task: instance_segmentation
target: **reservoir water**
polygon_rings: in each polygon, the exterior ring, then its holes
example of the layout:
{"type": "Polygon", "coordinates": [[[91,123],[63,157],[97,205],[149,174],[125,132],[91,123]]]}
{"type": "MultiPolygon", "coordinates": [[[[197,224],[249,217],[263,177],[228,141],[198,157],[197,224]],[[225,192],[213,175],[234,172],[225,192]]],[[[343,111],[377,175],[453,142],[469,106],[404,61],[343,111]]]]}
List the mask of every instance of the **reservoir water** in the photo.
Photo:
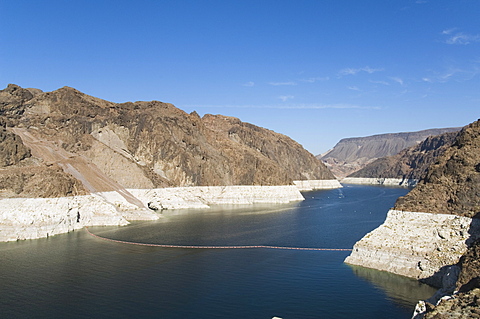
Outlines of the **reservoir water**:
{"type": "MultiPolygon", "coordinates": [[[[91,236],[84,230],[43,239],[0,243],[0,318],[227,318],[270,319],[275,316],[287,319],[316,318],[410,318],[416,301],[432,296],[435,290],[414,280],[378,271],[346,265],[342,262],[350,252],[340,251],[309,251],[264,249],[177,249],[130,245],[105,241],[91,236]]],[[[261,245],[328,248],[351,248],[354,243],[383,222],[389,209],[398,197],[407,193],[408,189],[367,186],[344,185],[342,189],[326,190],[304,193],[306,201],[285,205],[224,206],[201,210],[165,211],[159,221],[136,222],[124,227],[90,227],[92,233],[114,239],[146,243],[192,245],[261,245]]]]}

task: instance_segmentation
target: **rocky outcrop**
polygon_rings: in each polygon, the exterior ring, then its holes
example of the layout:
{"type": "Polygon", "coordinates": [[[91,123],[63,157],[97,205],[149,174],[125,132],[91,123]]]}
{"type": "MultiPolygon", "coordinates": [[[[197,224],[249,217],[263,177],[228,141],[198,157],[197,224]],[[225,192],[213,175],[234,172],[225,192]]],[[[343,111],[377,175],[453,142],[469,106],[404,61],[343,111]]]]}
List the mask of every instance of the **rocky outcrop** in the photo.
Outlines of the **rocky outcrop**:
{"type": "Polygon", "coordinates": [[[367,165],[363,168],[349,175],[343,182],[353,182],[356,180],[368,178],[383,179],[398,179],[404,181],[411,181],[403,183],[411,186],[426,174],[428,167],[436,162],[437,158],[443,154],[454,142],[458,132],[450,132],[435,136],[428,137],[423,141],[416,145],[406,149],[395,155],[387,157],[380,158],[367,165]]]}
{"type": "Polygon", "coordinates": [[[23,144],[21,138],[2,127],[0,130],[0,167],[4,167],[17,164],[21,161],[27,158],[31,157],[31,153],[29,149],[23,144]]]}
{"type": "Polygon", "coordinates": [[[453,319],[476,318],[480,318],[480,289],[476,288],[468,292],[458,294],[454,296],[449,296],[445,297],[435,306],[424,303],[422,304],[424,311],[413,318],[436,319],[440,319],[444,318],[453,319]]]}
{"type": "MultiPolygon", "coordinates": [[[[335,145],[333,149],[322,155],[317,156],[330,168],[337,178],[341,179],[362,168],[376,159],[394,155],[409,147],[416,145],[430,136],[435,136],[447,132],[454,132],[460,130],[460,128],[445,128],[443,129],[432,129],[415,132],[411,132],[382,134],[364,137],[342,139],[335,145]]],[[[350,176],[354,177],[398,177],[392,176],[368,175],[364,176],[350,176]]]]}
{"type": "Polygon", "coordinates": [[[458,280],[456,284],[456,289],[460,292],[465,292],[470,290],[474,288],[480,288],[480,240],[476,240],[469,248],[467,252],[463,255],[458,265],[461,269],[458,280]]]}
{"type": "MultiPolygon", "coordinates": [[[[17,86],[10,85],[7,89],[0,91],[0,99],[3,103],[0,116],[12,132],[23,137],[28,135],[64,156],[68,156],[73,161],[82,158],[99,169],[105,176],[127,188],[147,188],[176,186],[253,185],[291,185],[294,180],[321,179],[335,179],[322,163],[298,144],[286,136],[243,122],[238,119],[216,115],[207,115],[202,119],[196,113],[188,114],[167,103],[155,101],[117,104],[89,96],[71,88],[65,87],[58,90],[34,95],[17,86]],[[135,180],[129,177],[135,175],[135,180]]],[[[48,162],[51,154],[41,151],[36,154],[48,162]]]]}
{"type": "MultiPolygon", "coordinates": [[[[476,244],[472,245],[480,236],[478,213],[480,212],[480,173],[478,155],[480,151],[480,120],[463,128],[456,137],[452,145],[445,150],[428,169],[426,173],[414,189],[405,196],[398,199],[393,210],[391,210],[384,224],[360,240],[355,246],[351,256],[347,257],[346,262],[378,269],[382,269],[407,276],[425,280],[431,284],[442,288],[430,301],[420,303],[417,307],[416,318],[421,318],[425,312],[435,309],[433,305],[444,295],[449,294],[470,282],[471,286],[476,287],[475,281],[479,273],[477,263],[473,261],[477,255],[476,244]],[[459,271],[461,279],[456,283],[459,271]]],[[[448,303],[457,307],[463,307],[461,301],[448,303]]],[[[459,294],[455,298],[462,298],[459,294]]]]}
{"type": "Polygon", "coordinates": [[[395,206],[397,209],[410,211],[415,210],[427,212],[447,214],[455,214],[461,216],[475,217],[480,211],[480,162],[478,155],[480,152],[480,121],[476,121],[462,129],[452,146],[446,150],[442,156],[438,157],[436,163],[430,166],[426,174],[414,189],[405,196],[398,199],[395,206]]]}
{"type": "Polygon", "coordinates": [[[129,222],[117,212],[114,206],[108,203],[99,197],[94,195],[79,196],[48,198],[16,198],[2,199],[0,207],[0,241],[12,241],[24,239],[30,239],[46,237],[83,228],[84,226],[105,225],[125,225],[129,222]]]}
{"type": "Polygon", "coordinates": [[[387,271],[416,279],[422,279],[433,286],[441,287],[444,273],[447,266],[456,264],[467,250],[468,243],[480,236],[480,224],[479,220],[466,217],[448,214],[437,214],[417,212],[408,212],[396,210],[390,210],[384,223],[376,229],[366,235],[354,245],[352,254],[345,259],[346,263],[387,271]]]}
{"type": "Polygon", "coordinates": [[[328,187],[341,186],[325,166],[296,142],[281,134],[243,122],[238,119],[216,115],[207,115],[202,119],[195,112],[188,114],[167,103],[155,101],[117,104],[90,96],[68,87],[49,92],[10,85],[0,92],[0,200],[3,207],[9,207],[0,223],[3,238],[35,238],[72,230],[86,225],[110,224],[121,224],[129,220],[159,218],[155,212],[165,208],[198,207],[219,203],[287,202],[304,199],[294,184],[295,180],[321,180],[313,186],[318,187],[327,179],[328,187]],[[196,187],[218,186],[221,191],[214,188],[199,195],[196,187]],[[72,209],[81,212],[78,222],[71,213],[72,209]],[[249,185],[232,190],[227,185],[249,185]],[[102,211],[95,213],[96,209],[110,212],[106,218],[102,211]],[[33,211],[35,204],[40,208],[38,213],[33,211]],[[181,190],[170,187],[187,187],[181,190]],[[23,221],[31,224],[22,226],[23,221]],[[18,205],[14,211],[11,205],[18,205]],[[158,188],[169,187],[163,191],[158,188]]]}

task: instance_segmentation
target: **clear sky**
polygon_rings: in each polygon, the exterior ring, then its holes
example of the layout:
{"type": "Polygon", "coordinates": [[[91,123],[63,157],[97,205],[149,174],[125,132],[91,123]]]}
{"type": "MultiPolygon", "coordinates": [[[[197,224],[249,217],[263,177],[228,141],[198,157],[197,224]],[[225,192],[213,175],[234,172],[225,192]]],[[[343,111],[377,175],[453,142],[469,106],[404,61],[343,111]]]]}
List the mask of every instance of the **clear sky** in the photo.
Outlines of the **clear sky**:
{"type": "Polygon", "coordinates": [[[290,136],[315,155],[322,153],[335,145],[341,138],[443,127],[463,126],[480,118],[480,0],[243,0],[177,0],[173,1],[149,0],[80,1],[54,0],[0,1],[0,87],[4,88],[9,83],[51,91],[64,86],[73,87],[87,94],[115,102],[157,100],[171,103],[187,112],[195,110],[201,115],[208,113],[228,115],[290,136]]]}

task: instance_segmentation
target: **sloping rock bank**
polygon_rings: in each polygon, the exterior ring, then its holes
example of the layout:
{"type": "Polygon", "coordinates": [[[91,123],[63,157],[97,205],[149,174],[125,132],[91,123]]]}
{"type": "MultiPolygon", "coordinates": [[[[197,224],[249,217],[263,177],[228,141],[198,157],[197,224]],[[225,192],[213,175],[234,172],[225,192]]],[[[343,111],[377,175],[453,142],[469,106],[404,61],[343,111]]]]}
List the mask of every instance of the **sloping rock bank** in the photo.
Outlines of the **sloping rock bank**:
{"type": "Polygon", "coordinates": [[[222,205],[226,204],[233,205],[242,204],[271,203],[278,204],[304,200],[304,198],[295,186],[207,186],[203,187],[166,188],[147,190],[142,189],[128,190],[143,202],[151,209],[158,211],[166,209],[203,208],[208,208],[212,205],[222,205]]]}
{"type": "Polygon", "coordinates": [[[293,181],[294,185],[301,191],[310,191],[320,189],[330,189],[341,188],[342,186],[338,180],[334,179],[332,180],[309,180],[293,181]]]}

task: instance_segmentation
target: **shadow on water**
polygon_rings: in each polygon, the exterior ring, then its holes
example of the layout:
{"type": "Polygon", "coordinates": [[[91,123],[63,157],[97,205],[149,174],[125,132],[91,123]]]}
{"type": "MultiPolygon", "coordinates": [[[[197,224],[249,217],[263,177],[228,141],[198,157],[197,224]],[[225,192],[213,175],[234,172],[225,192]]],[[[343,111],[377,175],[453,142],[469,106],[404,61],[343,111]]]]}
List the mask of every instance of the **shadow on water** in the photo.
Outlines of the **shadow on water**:
{"type": "Polygon", "coordinates": [[[362,267],[361,266],[347,265],[357,277],[364,279],[383,291],[392,300],[398,304],[411,310],[411,305],[416,303],[420,300],[424,300],[430,297],[435,293],[436,289],[413,279],[383,271],[362,267]]]}

